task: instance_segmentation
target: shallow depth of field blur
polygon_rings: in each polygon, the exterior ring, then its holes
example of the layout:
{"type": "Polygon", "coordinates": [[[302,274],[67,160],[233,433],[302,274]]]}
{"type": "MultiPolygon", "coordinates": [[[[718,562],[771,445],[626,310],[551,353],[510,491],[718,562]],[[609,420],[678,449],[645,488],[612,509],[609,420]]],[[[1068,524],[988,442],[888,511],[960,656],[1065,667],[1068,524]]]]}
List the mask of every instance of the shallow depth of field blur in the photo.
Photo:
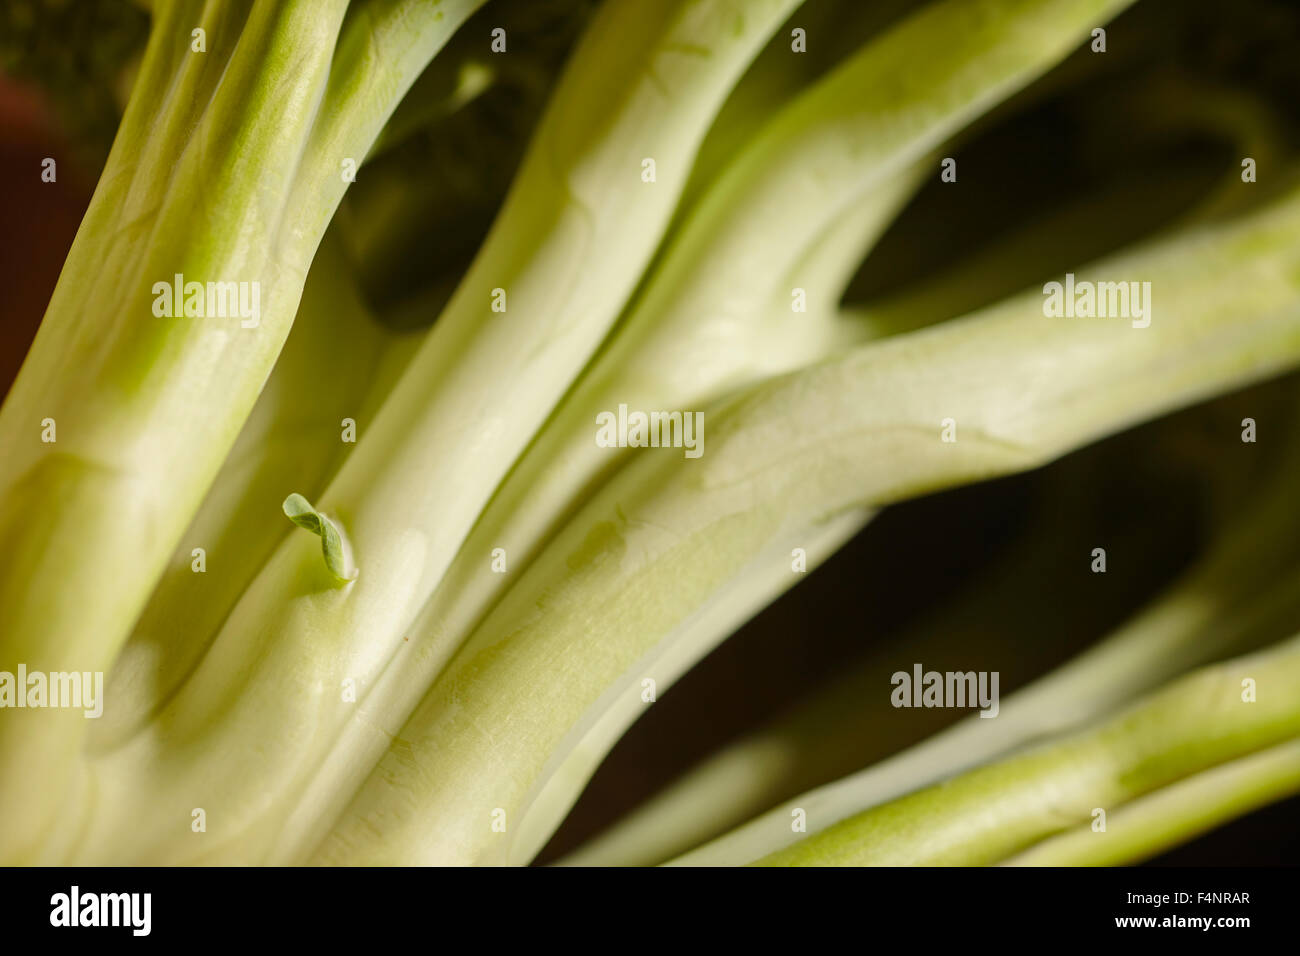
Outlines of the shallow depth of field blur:
{"type": "MultiPolygon", "coordinates": [[[[1226,504],[1250,497],[1256,481],[1300,435],[1300,374],[1292,373],[1130,429],[1035,471],[931,495],[890,507],[832,558],[751,620],[669,689],[615,746],[537,862],[556,861],[728,742],[771,719],[854,666],[878,677],[870,725],[833,769],[789,776],[789,796],[859,769],[925,738],[966,712],[888,707],[889,675],[918,661],[938,671],[970,669],[969,647],[1000,676],[1003,697],[1097,641],[1148,603],[1202,552],[1226,504]],[[1100,543],[1108,550],[1107,574],[1091,574],[1085,556],[1100,543]],[[1259,444],[1237,441],[1242,418],[1259,421],[1259,444]]],[[[1154,233],[1191,206],[1238,161],[1233,126],[1243,102],[1263,104],[1270,118],[1264,134],[1278,163],[1300,151],[1300,7],[1286,0],[1142,0],[1108,27],[1112,47],[1103,58],[1081,48],[1040,81],[978,121],[951,148],[962,169],[957,189],[931,180],[915,195],[855,278],[845,301],[870,304],[964,270],[964,314],[1154,233]],[[1016,237],[1044,222],[1032,244],[1016,246],[1016,237]]],[[[0,395],[8,388],[36,331],[106,154],[149,19],[127,3],[66,4],[60,41],[45,49],[7,50],[0,79],[0,290],[0,395]],[[60,157],[58,184],[41,184],[35,172],[44,156],[60,157]]],[[[340,218],[362,203],[391,204],[421,214],[394,216],[395,233],[352,250],[366,300],[384,322],[407,329],[431,322],[488,229],[558,68],[593,4],[590,0],[548,2],[529,27],[551,47],[465,108],[378,157],[344,199],[340,218]],[[425,185],[430,167],[439,170],[437,190],[425,185]]],[[[1293,864],[1300,860],[1300,798],[1291,798],[1232,822],[1150,861],[1152,865],[1293,864]]],[[[828,38],[832,61],[904,13],[911,4],[890,0],[857,21],[852,34],[828,38]]],[[[477,13],[454,43],[510,15],[527,21],[529,0],[495,0],[510,9],[477,13]]]]}

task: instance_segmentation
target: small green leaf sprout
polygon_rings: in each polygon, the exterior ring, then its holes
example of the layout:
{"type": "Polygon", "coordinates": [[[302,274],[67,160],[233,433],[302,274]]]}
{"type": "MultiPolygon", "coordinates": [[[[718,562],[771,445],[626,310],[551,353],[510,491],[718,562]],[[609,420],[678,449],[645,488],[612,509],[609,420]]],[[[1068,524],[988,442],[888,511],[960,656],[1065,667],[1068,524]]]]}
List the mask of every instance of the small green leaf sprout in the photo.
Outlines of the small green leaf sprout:
{"type": "Polygon", "coordinates": [[[350,570],[345,539],[334,523],[326,515],[314,508],[305,497],[297,493],[292,493],[283,501],[282,508],[286,516],[295,524],[321,537],[323,557],[329,572],[340,585],[356,579],[356,568],[350,570]]]}

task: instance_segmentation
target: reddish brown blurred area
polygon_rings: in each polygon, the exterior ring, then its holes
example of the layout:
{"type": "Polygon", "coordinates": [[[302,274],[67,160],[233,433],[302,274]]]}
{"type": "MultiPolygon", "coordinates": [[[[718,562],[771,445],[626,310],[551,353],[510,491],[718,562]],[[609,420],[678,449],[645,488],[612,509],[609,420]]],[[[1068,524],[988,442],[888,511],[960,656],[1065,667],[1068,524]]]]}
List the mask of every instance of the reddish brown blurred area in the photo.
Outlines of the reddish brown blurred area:
{"type": "Polygon", "coordinates": [[[67,138],[60,133],[41,94],[0,74],[0,203],[4,227],[0,232],[0,393],[6,395],[32,342],[90,198],[93,186],[76,167],[67,138]],[[56,160],[56,182],[42,182],[42,162],[47,156],[56,160]]]}

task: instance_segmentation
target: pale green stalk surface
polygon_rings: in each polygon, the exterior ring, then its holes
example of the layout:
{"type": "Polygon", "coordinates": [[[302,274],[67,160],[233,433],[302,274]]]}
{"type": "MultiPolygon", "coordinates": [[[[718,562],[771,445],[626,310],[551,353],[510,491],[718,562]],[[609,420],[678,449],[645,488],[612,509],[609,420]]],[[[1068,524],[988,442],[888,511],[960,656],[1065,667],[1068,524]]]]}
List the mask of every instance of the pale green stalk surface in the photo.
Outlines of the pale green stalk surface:
{"type": "MultiPolygon", "coordinates": [[[[616,740],[681,674],[894,501],[1031,468],[1139,422],[1300,366],[1300,193],[1280,178],[1285,123],[1252,96],[1207,82],[1191,104],[1157,85],[1119,109],[1159,114],[1143,149],[1197,130],[1273,161],[1258,191],[1179,163],[1148,197],[1149,179],[1113,183],[963,257],[942,276],[858,309],[841,307],[854,272],[944,157],[1034,100],[1071,86],[1080,61],[1046,75],[1132,0],[936,0],[906,12],[829,3],[806,13],[815,57],[788,49],[801,0],[623,0],[530,8],[508,60],[467,34],[433,71],[424,68],[484,0],[160,0],[126,116],[31,353],[0,412],[0,670],[108,671],[106,716],[90,726],[74,711],[7,711],[0,723],[0,822],[0,861],[24,863],[527,863],[544,847],[616,740]],[[440,164],[351,198],[319,256],[316,250],[347,187],[346,167],[408,162],[453,115],[501,135],[538,114],[531,106],[492,118],[509,86],[548,103],[524,150],[506,147],[462,205],[440,164]],[[1148,328],[1120,319],[1046,318],[1038,275],[1151,234],[1157,222],[1178,227],[1074,270],[1080,280],[1149,283],[1148,328]],[[704,415],[697,448],[600,448],[596,416],[620,408],[704,415]],[[154,284],[249,282],[260,291],[260,318],[156,315],[154,284]],[[452,234],[419,282],[385,288],[459,209],[478,224],[452,234]],[[393,322],[438,302],[437,322],[419,337],[378,327],[368,300],[393,322]],[[521,152],[513,184],[471,266],[462,267],[521,152]],[[1116,234],[1052,235],[1121,210],[1116,234]],[[553,87],[560,52],[583,21],[587,26],[553,87]]],[[[1292,631],[1300,609],[1286,489],[1273,489],[1177,586],[1097,647],[1010,699],[997,721],[966,721],[879,765],[797,798],[812,835],[792,831],[787,803],[676,861],[687,863],[1115,862],[1136,858],[1296,789],[1300,639],[1180,679],[1118,715],[1114,710],[1196,665],[1292,631]],[[1107,845],[1081,827],[1097,805],[1115,811],[1107,845]],[[1258,678],[1259,702],[1239,699],[1241,676],[1258,678]]],[[[703,832],[685,817],[721,788],[715,823],[775,788],[790,743],[779,724],[725,753],[631,824],[631,852],[660,858],[703,832]]],[[[808,713],[842,709],[846,681],[808,713]]]]}
{"type": "MultiPolygon", "coordinates": [[[[0,445],[6,452],[0,483],[0,599],[7,610],[0,628],[0,669],[107,670],[253,405],[287,335],[315,247],[346,186],[339,172],[342,157],[362,156],[410,82],[476,4],[476,0],[364,2],[343,30],[344,0],[253,4],[181,0],[156,5],[154,29],[121,128],[27,361],[0,411],[0,445]],[[180,273],[187,281],[258,283],[261,314],[253,328],[234,318],[156,317],[152,287],[180,273]],[[191,51],[191,30],[206,30],[206,52],[191,51]],[[46,419],[56,422],[57,441],[40,440],[46,419]]],[[[29,829],[0,833],[0,857],[23,859],[34,852],[65,789],[85,726],[60,713],[49,720],[24,712],[5,721],[0,731],[0,763],[25,767],[25,786],[9,775],[0,787],[0,816],[28,820],[29,829]]]]}
{"type": "Polygon", "coordinates": [[[1300,793],[1300,738],[1215,767],[1124,805],[1107,817],[1105,831],[1094,830],[1091,824],[1062,833],[1004,861],[1004,865],[1037,866],[1125,865],[1155,856],[1220,825],[1276,801],[1300,793]]]}
{"type": "MultiPolygon", "coordinates": [[[[996,719],[968,718],[921,743],[850,776],[810,792],[769,801],[763,814],[738,829],[682,856],[677,863],[700,865],[744,862],[797,840],[788,825],[791,809],[798,805],[813,814],[809,832],[1026,744],[1094,720],[1192,667],[1263,644],[1300,624],[1300,598],[1293,476],[1296,454],[1292,452],[1264,495],[1231,525],[1216,546],[1161,597],[1104,640],[1060,668],[1003,699],[996,719]]],[[[813,749],[831,719],[842,717],[838,734],[868,733],[872,709],[859,703],[869,689],[862,675],[850,675],[780,721],[745,740],[688,776],[636,825],[637,832],[620,838],[655,846],[672,837],[665,811],[699,800],[727,801],[727,772],[754,754],[748,773],[755,777],[744,794],[771,793],[791,771],[792,753],[813,749]]],[[[593,848],[597,861],[608,852],[593,848]]],[[[930,660],[918,649],[917,659],[930,660]]]]}
{"type": "Polygon", "coordinates": [[[756,555],[787,544],[791,535],[858,506],[884,504],[934,489],[1039,465],[1070,448],[1227,387],[1262,378],[1299,359],[1300,202],[1293,196],[1274,208],[1219,230],[1204,229],[1086,269],[1084,274],[1148,276],[1163,303],[1148,329],[1134,329],[1125,321],[1044,319],[1039,289],[964,320],[854,350],[840,359],[771,380],[709,410],[710,452],[694,462],[671,448],[647,455],[618,473],[548,546],[453,659],[322,849],[320,859],[380,862],[519,862],[535,840],[514,850],[529,807],[619,695],[635,696],[708,598],[756,555]],[[490,814],[499,807],[514,821],[506,836],[490,830],[490,814]],[[940,442],[941,422],[956,418],[958,441],[940,442]]]}
{"type": "MultiPolygon", "coordinates": [[[[979,865],[998,862],[1038,841],[1092,819],[1096,809],[1107,811],[1203,771],[1294,739],[1300,731],[1300,638],[1294,638],[1272,649],[1209,667],[1177,681],[1095,728],[970,772],[847,819],[759,861],[763,865],[979,865]],[[1254,683],[1257,699],[1247,700],[1246,681],[1254,683]]],[[[1270,764],[1270,778],[1294,776],[1270,764]]]]}
{"type": "Polygon", "coordinates": [[[652,254],[709,120],[749,60],[794,5],[794,0],[745,4],[743,17],[735,0],[679,1],[662,5],[607,5],[598,13],[571,59],[489,238],[443,314],[330,485],[313,504],[336,520],[352,548],[357,579],[337,589],[320,558],[320,541],[301,534],[287,537],[250,584],[192,676],[143,732],[91,766],[90,837],[78,849],[84,859],[160,858],[176,863],[193,857],[174,837],[187,822],[161,808],[199,804],[226,820],[225,841],[207,840],[197,852],[206,860],[262,858],[281,826],[354,707],[346,687],[360,700],[389,660],[493,489],[610,326],[652,254]],[[642,157],[657,159],[657,182],[640,182],[642,157]],[[492,312],[493,288],[505,289],[507,312],[492,312]],[[688,38],[711,37],[708,57],[688,38]]]}
{"type": "MultiPolygon", "coordinates": [[[[485,612],[508,590],[558,524],[623,458],[617,451],[598,447],[591,438],[597,414],[619,408],[696,409],[730,389],[805,364],[882,328],[845,321],[836,306],[853,269],[913,190],[921,172],[916,162],[962,124],[1048,67],[1082,31],[1096,9],[1057,3],[1011,4],[1007,16],[1017,17],[1017,30],[995,30],[988,5],[938,4],[880,37],[798,97],[766,124],[688,213],[613,338],[563,402],[501,488],[412,629],[419,637],[410,647],[400,648],[378,686],[377,704],[351,723],[349,735],[336,748],[326,788],[341,794],[340,772],[364,772],[388,743],[377,727],[396,733],[429,682],[485,612]],[[929,48],[926,72],[917,73],[904,66],[940,22],[945,43],[929,48]],[[484,574],[493,553],[504,553],[505,572],[484,574]],[[807,312],[791,309],[795,287],[811,300],[807,312]]],[[[727,613],[692,642],[690,663],[770,599],[774,590],[751,573],[727,613]]],[[[565,772],[579,787],[590,770],[565,772]]],[[[588,751],[603,754],[609,742],[588,751]]],[[[609,725],[616,734],[627,720],[609,725]]]]}

